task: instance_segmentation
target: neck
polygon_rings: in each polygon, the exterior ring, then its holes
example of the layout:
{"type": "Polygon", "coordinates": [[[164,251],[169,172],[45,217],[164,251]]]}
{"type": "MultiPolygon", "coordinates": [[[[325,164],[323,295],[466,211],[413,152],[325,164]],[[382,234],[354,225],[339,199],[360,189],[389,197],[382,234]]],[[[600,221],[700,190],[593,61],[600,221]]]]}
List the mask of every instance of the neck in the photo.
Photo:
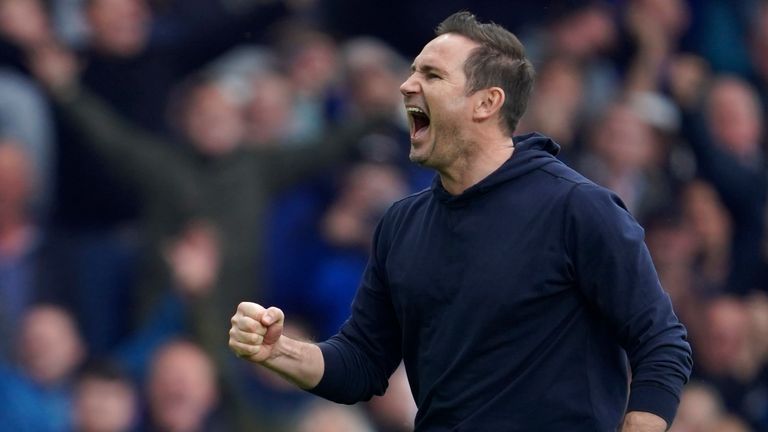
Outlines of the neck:
{"type": "Polygon", "coordinates": [[[476,142],[461,146],[465,151],[449,166],[444,169],[438,169],[443,187],[452,195],[459,195],[469,188],[478,183],[496,170],[510,158],[514,151],[514,144],[510,136],[497,136],[489,140],[476,142]]]}

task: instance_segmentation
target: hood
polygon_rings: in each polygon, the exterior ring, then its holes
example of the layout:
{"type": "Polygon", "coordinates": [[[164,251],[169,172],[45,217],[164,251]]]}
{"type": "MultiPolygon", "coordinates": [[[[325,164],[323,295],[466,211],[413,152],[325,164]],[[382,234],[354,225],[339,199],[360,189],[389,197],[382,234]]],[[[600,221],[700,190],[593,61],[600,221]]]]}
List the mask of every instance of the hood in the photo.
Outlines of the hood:
{"type": "Polygon", "coordinates": [[[545,165],[552,163],[560,163],[556,157],[561,147],[547,136],[535,132],[524,135],[514,137],[515,149],[512,156],[495,171],[479,182],[466,190],[462,194],[455,196],[447,192],[443,187],[439,176],[435,177],[432,187],[433,192],[438,199],[447,204],[456,204],[465,203],[473,197],[482,194],[498,185],[527,174],[545,165]]]}

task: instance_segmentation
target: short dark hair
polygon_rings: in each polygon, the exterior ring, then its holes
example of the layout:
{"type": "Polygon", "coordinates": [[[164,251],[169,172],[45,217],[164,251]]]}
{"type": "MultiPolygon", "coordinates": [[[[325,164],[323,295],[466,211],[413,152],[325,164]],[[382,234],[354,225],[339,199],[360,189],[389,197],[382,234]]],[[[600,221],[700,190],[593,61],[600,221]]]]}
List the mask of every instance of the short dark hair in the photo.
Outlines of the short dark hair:
{"type": "Polygon", "coordinates": [[[502,87],[506,97],[501,113],[504,127],[511,136],[514,132],[520,119],[526,110],[534,80],[534,67],[525,54],[524,47],[515,35],[494,22],[480,23],[472,13],[462,11],[453,14],[440,23],[436,30],[437,36],[449,33],[459,34],[481,44],[470,53],[464,64],[464,71],[467,78],[467,92],[470,94],[482,89],[492,87],[502,87]]]}

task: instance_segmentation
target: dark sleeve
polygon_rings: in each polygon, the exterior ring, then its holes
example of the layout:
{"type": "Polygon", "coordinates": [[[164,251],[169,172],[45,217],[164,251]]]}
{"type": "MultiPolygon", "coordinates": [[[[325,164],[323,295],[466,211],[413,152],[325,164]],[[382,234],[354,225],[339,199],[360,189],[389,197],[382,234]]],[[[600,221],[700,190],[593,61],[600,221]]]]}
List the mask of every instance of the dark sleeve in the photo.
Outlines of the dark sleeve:
{"type": "Polygon", "coordinates": [[[687,381],[692,367],[691,351],[687,339],[686,330],[674,313],[669,296],[663,291],[645,243],[643,230],[634,220],[617,197],[606,190],[592,184],[576,185],[571,194],[566,215],[566,246],[577,280],[578,287],[616,331],[619,342],[628,355],[632,372],[629,403],[626,411],[641,411],[653,413],[665,419],[671,426],[678,404],[682,388],[687,381]]]}
{"type": "Polygon", "coordinates": [[[279,143],[268,146],[266,150],[261,150],[260,158],[264,163],[263,169],[270,189],[274,191],[280,190],[290,186],[312,175],[317,174],[342,162],[353,155],[353,150],[360,139],[368,133],[375,131],[377,127],[385,126],[381,120],[372,120],[341,127],[335,128],[314,141],[295,146],[286,146],[279,143]]]}
{"type": "Polygon", "coordinates": [[[326,341],[318,344],[323,354],[325,368],[323,377],[317,386],[309,392],[336,402],[350,404],[370,399],[374,395],[382,395],[386,390],[389,378],[402,360],[401,343],[401,331],[384,275],[382,257],[381,222],[375,233],[373,252],[352,305],[352,314],[342,327],[340,332],[326,341]]]}

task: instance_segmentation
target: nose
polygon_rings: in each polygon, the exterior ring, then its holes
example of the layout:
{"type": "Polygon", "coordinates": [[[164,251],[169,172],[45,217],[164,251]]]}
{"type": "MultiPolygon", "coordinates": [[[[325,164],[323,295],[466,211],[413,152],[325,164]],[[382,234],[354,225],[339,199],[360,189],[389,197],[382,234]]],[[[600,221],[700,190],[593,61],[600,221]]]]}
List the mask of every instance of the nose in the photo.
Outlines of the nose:
{"type": "Polygon", "coordinates": [[[400,93],[406,96],[416,93],[418,90],[418,85],[415,78],[414,79],[415,74],[411,74],[400,86],[400,93]]]}

